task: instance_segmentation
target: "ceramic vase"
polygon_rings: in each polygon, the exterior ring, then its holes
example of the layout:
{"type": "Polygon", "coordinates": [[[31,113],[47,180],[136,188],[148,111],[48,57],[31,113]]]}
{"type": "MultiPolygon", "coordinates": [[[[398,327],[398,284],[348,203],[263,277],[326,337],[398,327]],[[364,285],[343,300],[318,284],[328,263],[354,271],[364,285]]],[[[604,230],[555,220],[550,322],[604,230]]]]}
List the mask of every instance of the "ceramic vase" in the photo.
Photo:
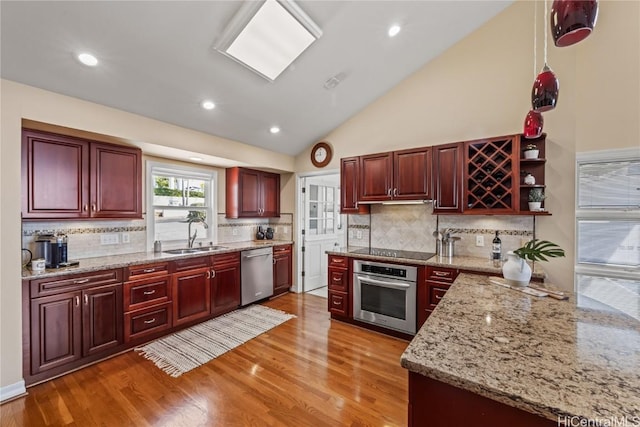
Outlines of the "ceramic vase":
{"type": "Polygon", "coordinates": [[[530,174],[527,174],[524,178],[524,183],[527,185],[534,185],[536,181],[534,176],[530,174]]]}
{"type": "Polygon", "coordinates": [[[507,282],[507,283],[511,285],[524,287],[529,285],[532,273],[531,268],[526,261],[510,250],[507,254],[507,261],[503,266],[503,276],[507,282]]]}
{"type": "Polygon", "coordinates": [[[542,202],[528,202],[528,206],[530,211],[540,211],[542,202]]]}
{"type": "Polygon", "coordinates": [[[539,150],[526,150],[528,151],[524,151],[524,158],[527,159],[537,159],[539,154],[539,150]]]}

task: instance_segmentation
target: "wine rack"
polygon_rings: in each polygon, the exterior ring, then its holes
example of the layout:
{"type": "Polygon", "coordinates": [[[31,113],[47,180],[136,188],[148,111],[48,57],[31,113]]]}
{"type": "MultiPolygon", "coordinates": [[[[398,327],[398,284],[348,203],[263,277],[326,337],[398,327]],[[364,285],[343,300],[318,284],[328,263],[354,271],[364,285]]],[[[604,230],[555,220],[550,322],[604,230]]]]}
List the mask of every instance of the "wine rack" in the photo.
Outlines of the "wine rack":
{"type": "Polygon", "coordinates": [[[465,142],[465,162],[466,166],[465,175],[466,186],[464,200],[464,213],[472,213],[513,213],[516,209],[515,203],[516,199],[515,188],[518,182],[516,175],[517,167],[513,153],[518,149],[515,135],[501,137],[484,140],[469,141],[465,142]]]}

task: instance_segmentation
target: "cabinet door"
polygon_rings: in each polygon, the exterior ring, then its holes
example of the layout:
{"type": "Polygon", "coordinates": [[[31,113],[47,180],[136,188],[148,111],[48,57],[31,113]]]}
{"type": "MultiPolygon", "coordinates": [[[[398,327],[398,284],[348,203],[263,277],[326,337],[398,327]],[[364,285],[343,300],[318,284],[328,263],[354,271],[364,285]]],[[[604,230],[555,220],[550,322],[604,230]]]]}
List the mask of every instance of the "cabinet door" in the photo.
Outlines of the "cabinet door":
{"type": "Polygon", "coordinates": [[[462,162],[461,143],[455,143],[436,146],[432,147],[434,159],[435,171],[435,193],[434,212],[439,213],[458,213],[462,212],[461,196],[462,196],[462,162]]]}
{"type": "Polygon", "coordinates": [[[211,273],[209,268],[206,267],[173,274],[172,280],[173,314],[173,325],[175,326],[209,316],[210,312],[210,281],[211,273]]]}
{"type": "Polygon", "coordinates": [[[340,174],[341,184],[341,204],[340,208],[342,214],[354,214],[369,213],[369,205],[359,205],[358,201],[359,189],[359,157],[341,158],[341,170],[340,174]]]}
{"type": "Polygon", "coordinates": [[[261,198],[262,204],[260,216],[267,217],[280,217],[280,174],[264,173],[261,176],[261,198]]]}
{"type": "Polygon", "coordinates": [[[278,295],[287,292],[292,285],[292,269],[291,246],[289,246],[284,250],[279,250],[274,247],[273,264],[274,262],[273,271],[274,295],[278,295]]]}
{"type": "Polygon", "coordinates": [[[83,319],[83,356],[88,356],[117,346],[123,343],[123,325],[122,284],[117,284],[93,288],[82,291],[83,305],[82,313],[83,319]]]}
{"type": "Polygon", "coordinates": [[[23,130],[22,139],[22,218],[84,218],[89,216],[89,143],[78,139],[30,130],[23,130]]]}
{"type": "Polygon", "coordinates": [[[36,298],[31,301],[31,374],[34,375],[40,372],[63,365],[81,358],[82,347],[81,342],[82,338],[81,329],[81,292],[70,292],[46,297],[36,298]]]}
{"type": "Polygon", "coordinates": [[[378,201],[391,200],[392,196],[392,182],[393,176],[392,153],[384,153],[368,155],[360,157],[360,184],[359,201],[378,201]]]}
{"type": "Polygon", "coordinates": [[[243,217],[259,217],[262,208],[261,197],[261,175],[260,171],[241,169],[239,173],[238,191],[239,209],[238,216],[243,217]]]}
{"type": "Polygon", "coordinates": [[[91,216],[98,218],[142,218],[142,213],[141,193],[142,189],[141,156],[140,150],[104,144],[91,143],[91,216]]]}
{"type": "Polygon", "coordinates": [[[431,148],[421,148],[393,152],[394,185],[392,195],[394,200],[422,200],[431,198],[431,148]]]}
{"type": "Polygon", "coordinates": [[[214,265],[212,272],[211,287],[211,310],[213,315],[219,315],[234,310],[240,306],[241,297],[240,290],[240,263],[233,263],[231,264],[214,265]]]}

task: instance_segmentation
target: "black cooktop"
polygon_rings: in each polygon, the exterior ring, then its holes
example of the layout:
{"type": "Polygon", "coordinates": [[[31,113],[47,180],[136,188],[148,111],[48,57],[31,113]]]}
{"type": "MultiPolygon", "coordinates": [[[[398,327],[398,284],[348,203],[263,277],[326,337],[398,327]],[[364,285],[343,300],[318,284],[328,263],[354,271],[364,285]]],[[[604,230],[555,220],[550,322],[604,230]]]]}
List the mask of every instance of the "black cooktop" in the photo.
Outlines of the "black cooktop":
{"type": "Polygon", "coordinates": [[[416,260],[425,261],[435,256],[435,253],[424,252],[410,251],[399,250],[382,248],[363,248],[355,250],[349,252],[355,254],[369,255],[393,258],[402,258],[416,260]]]}

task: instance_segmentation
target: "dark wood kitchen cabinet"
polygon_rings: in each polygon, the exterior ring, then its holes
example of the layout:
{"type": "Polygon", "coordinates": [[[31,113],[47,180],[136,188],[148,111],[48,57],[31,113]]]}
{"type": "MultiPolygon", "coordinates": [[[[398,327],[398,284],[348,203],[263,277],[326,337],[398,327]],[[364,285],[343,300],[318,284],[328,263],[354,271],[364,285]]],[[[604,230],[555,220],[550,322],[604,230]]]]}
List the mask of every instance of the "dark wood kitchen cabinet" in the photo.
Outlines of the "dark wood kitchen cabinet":
{"type": "Polygon", "coordinates": [[[350,269],[352,259],[348,257],[333,255],[329,255],[328,264],[328,309],[332,317],[341,318],[352,318],[352,311],[351,307],[352,303],[350,269]]]}
{"type": "Polygon", "coordinates": [[[276,296],[288,292],[292,284],[292,245],[281,245],[273,247],[273,295],[276,296]]]}
{"type": "Polygon", "coordinates": [[[23,129],[22,138],[22,219],[77,219],[100,218],[142,218],[142,178],[141,151],[135,148],[96,142],[84,139],[35,130],[23,129]]]}
{"type": "Polygon", "coordinates": [[[246,168],[235,167],[226,169],[226,218],[267,217],[280,217],[280,175],[246,168]]]}
{"type": "Polygon", "coordinates": [[[341,158],[341,169],[340,173],[341,187],[341,202],[340,209],[342,214],[362,214],[369,213],[369,205],[365,204],[359,204],[359,187],[360,177],[359,168],[360,158],[358,157],[341,158]]]}
{"type": "Polygon", "coordinates": [[[434,182],[434,213],[461,213],[463,209],[462,204],[463,166],[463,148],[462,143],[452,143],[432,147],[433,154],[434,182]]]}
{"type": "Polygon", "coordinates": [[[210,316],[211,311],[211,284],[210,286],[211,273],[209,257],[198,257],[173,261],[175,273],[172,276],[173,319],[173,326],[177,326],[210,316]]]}
{"type": "Polygon", "coordinates": [[[431,198],[431,150],[428,146],[420,148],[360,156],[360,187],[359,200],[368,202],[398,200],[425,200],[431,198]]]}
{"type": "Polygon", "coordinates": [[[231,253],[223,254],[212,256],[211,283],[211,313],[215,316],[223,314],[237,309],[240,305],[241,300],[240,285],[240,252],[235,252],[231,253]]]}
{"type": "Polygon", "coordinates": [[[91,360],[111,354],[119,349],[123,340],[122,269],[117,269],[84,274],[66,275],[53,278],[27,281],[23,294],[23,308],[26,322],[24,326],[29,345],[24,348],[25,359],[24,374],[28,383],[50,377],[83,364],[85,360],[91,360]]]}
{"type": "Polygon", "coordinates": [[[425,282],[420,284],[418,288],[417,303],[418,316],[417,317],[417,330],[421,327],[443,297],[446,292],[459,274],[459,270],[454,268],[427,266],[425,269],[425,282]]]}

